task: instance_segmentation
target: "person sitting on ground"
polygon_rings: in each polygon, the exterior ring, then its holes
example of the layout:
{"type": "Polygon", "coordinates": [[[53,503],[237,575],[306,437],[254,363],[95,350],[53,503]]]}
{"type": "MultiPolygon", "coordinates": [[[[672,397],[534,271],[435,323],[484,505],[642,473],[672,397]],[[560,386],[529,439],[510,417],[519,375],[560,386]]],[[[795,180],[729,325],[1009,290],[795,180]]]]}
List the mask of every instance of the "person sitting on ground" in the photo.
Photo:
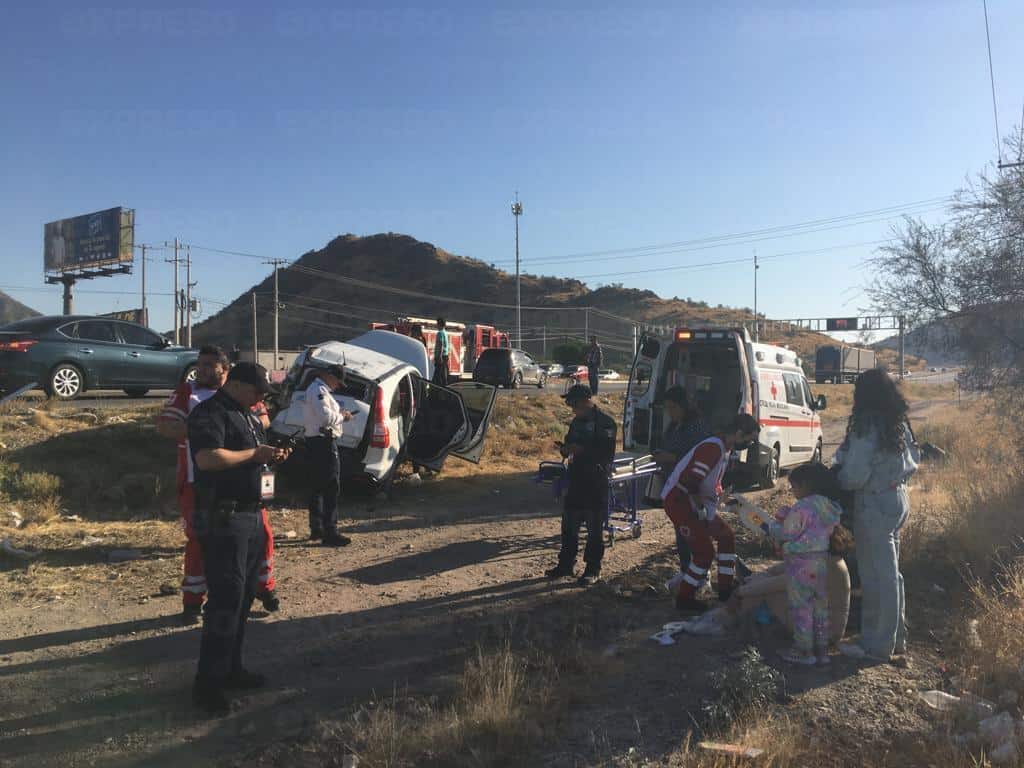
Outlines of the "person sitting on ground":
{"type": "MultiPolygon", "coordinates": [[[[763,607],[769,611],[773,618],[792,632],[792,617],[790,613],[784,562],[779,562],[763,571],[756,573],[737,587],[725,608],[728,615],[719,617],[722,625],[759,613],[763,607]]],[[[830,538],[826,580],[829,614],[828,640],[830,648],[836,648],[844,635],[849,617],[851,594],[850,576],[843,557],[852,550],[853,540],[848,530],[840,525],[836,527],[830,538]]]]}
{"type": "Polygon", "coordinates": [[[828,625],[827,568],[830,537],[838,524],[842,509],[826,495],[831,482],[830,471],[819,463],[800,465],[790,473],[790,484],[798,502],[793,506],[780,508],[775,515],[776,520],[763,526],[772,539],[780,543],[784,555],[789,611],[793,628],[794,643],[792,649],[780,652],[784,660],[798,665],[828,664],[828,625]]]}

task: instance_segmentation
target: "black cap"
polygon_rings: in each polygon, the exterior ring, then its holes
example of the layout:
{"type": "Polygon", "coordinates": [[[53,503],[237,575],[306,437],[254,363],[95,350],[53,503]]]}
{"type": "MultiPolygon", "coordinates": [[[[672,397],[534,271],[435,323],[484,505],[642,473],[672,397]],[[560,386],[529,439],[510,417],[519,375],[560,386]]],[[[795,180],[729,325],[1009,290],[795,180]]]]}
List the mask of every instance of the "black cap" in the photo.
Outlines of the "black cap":
{"type": "Polygon", "coordinates": [[[591,399],[593,395],[591,388],[587,385],[583,384],[578,384],[571,387],[566,394],[562,397],[570,406],[591,399]]]}
{"type": "Polygon", "coordinates": [[[255,386],[259,392],[266,394],[276,394],[279,390],[270,380],[269,372],[262,365],[244,362],[239,362],[228,373],[227,381],[235,381],[255,386]]]}

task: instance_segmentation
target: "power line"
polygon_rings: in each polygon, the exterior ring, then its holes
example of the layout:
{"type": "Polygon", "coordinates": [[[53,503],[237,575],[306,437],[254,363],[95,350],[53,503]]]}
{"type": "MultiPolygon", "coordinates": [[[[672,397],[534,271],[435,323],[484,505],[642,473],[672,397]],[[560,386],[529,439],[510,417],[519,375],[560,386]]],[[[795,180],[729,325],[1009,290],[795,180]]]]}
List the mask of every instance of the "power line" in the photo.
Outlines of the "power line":
{"type": "MultiPolygon", "coordinates": [[[[689,246],[722,247],[726,245],[737,245],[769,239],[776,239],[820,232],[889,220],[894,216],[914,212],[913,209],[929,206],[927,210],[915,211],[919,213],[927,213],[933,210],[941,210],[946,206],[934,207],[937,203],[950,203],[953,197],[944,196],[886,208],[787,225],[660,244],[574,254],[533,260],[529,263],[563,262],[568,260],[597,261],[597,257],[606,256],[610,259],[629,258],[675,253],[703,249],[689,246]],[[839,226],[823,226],[872,216],[865,221],[857,221],[839,226]],[[772,237],[761,237],[764,235],[775,235],[772,237]]],[[[508,261],[495,261],[491,264],[506,264],[508,261]]]]}
{"type": "Polygon", "coordinates": [[[992,58],[991,43],[987,5],[987,0],[983,0],[983,5],[988,56],[990,75],[990,81],[993,107],[997,154],[999,163],[1002,162],[1001,148],[1002,149],[999,127],[996,93],[994,82],[994,71],[992,58]]]}
{"type": "MultiPolygon", "coordinates": [[[[696,269],[736,264],[750,262],[749,258],[740,258],[707,262],[695,264],[688,264],[622,272],[585,275],[579,276],[578,279],[588,279],[602,277],[610,277],[696,269]]],[[[786,252],[764,256],[758,256],[759,260],[775,259],[803,255],[812,255],[830,252],[838,250],[876,245],[893,242],[896,238],[889,238],[881,240],[870,241],[798,251],[786,252]]]]}

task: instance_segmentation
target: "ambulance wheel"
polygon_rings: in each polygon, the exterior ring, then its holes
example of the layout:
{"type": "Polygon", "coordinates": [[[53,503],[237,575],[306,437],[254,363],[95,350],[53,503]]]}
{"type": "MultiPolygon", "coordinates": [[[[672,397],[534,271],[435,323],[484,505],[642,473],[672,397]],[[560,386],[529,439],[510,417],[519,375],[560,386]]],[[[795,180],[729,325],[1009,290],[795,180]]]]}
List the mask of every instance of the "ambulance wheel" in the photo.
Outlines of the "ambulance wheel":
{"type": "Polygon", "coordinates": [[[759,485],[761,489],[766,490],[774,488],[779,478],[780,466],[780,454],[778,445],[774,445],[772,449],[769,459],[761,471],[759,479],[759,485]]]}
{"type": "Polygon", "coordinates": [[[633,524],[631,529],[632,537],[636,539],[640,538],[642,534],[642,525],[638,522],[633,524]]]}

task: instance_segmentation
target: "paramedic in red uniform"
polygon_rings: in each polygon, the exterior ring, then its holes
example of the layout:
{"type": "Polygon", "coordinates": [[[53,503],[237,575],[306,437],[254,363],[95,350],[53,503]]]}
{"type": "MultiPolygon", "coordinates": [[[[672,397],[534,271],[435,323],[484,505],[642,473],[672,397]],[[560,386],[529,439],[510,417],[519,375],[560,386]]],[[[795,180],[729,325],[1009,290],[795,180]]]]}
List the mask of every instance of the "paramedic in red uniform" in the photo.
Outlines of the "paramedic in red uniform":
{"type": "Polygon", "coordinates": [[[696,594],[702,585],[716,553],[713,540],[717,545],[718,585],[719,600],[727,600],[732,590],[736,564],[734,531],[716,513],[722,489],[721,482],[733,450],[745,450],[755,444],[760,430],[758,422],[750,414],[738,414],[730,428],[700,442],[680,460],[666,482],[662,494],[666,512],[678,532],[692,552],[690,563],[680,580],[675,606],[682,611],[702,610],[707,606],[696,600],[696,594]]]}
{"type": "MultiPolygon", "coordinates": [[[[176,481],[178,502],[186,538],[184,573],[182,585],[183,605],[183,621],[188,624],[199,624],[206,591],[206,583],[200,546],[192,526],[195,503],[193,484],[194,469],[191,464],[186,441],[186,425],[188,414],[200,403],[212,396],[223,384],[227,377],[230,365],[227,355],[219,346],[202,346],[198,356],[195,382],[181,382],[167,402],[157,419],[157,430],[163,436],[178,442],[176,481]]],[[[261,564],[259,597],[268,611],[278,611],[279,601],[275,594],[275,582],[273,572],[273,536],[265,509],[263,515],[267,543],[261,564]]],[[[269,425],[269,416],[265,406],[261,401],[252,409],[266,430],[269,425]]]]}

